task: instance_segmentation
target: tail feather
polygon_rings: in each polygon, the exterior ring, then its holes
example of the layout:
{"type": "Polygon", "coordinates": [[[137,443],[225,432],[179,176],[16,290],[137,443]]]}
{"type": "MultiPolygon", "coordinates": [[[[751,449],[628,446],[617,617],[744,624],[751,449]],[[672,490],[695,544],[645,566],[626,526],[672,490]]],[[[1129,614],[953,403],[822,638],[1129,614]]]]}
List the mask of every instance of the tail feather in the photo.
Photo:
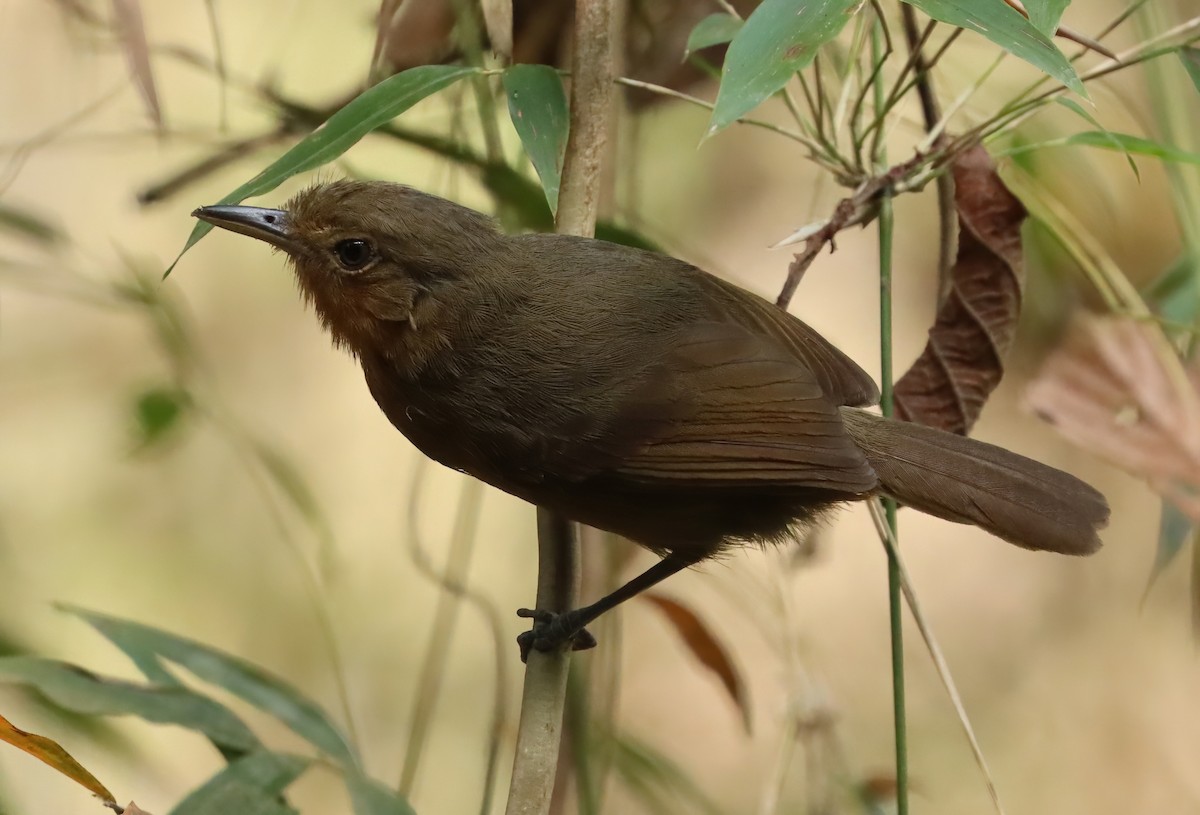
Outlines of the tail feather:
{"type": "Polygon", "coordinates": [[[1109,507],[1100,493],[1074,476],[995,446],[917,424],[887,419],[857,408],[841,408],[843,422],[876,471],[884,493],[909,506],[946,520],[976,525],[1019,547],[1077,555],[1091,554],[1101,545],[1096,531],[1108,523],[1109,507]]]}

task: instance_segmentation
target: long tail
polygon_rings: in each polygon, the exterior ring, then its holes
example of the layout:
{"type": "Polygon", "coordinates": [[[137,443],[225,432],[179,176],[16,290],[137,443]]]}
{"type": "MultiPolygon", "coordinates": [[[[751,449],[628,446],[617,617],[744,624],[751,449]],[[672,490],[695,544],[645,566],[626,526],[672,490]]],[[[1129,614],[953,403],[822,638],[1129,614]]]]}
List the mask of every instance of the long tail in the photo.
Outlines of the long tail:
{"type": "Polygon", "coordinates": [[[883,492],[906,505],[947,520],[976,525],[1019,547],[1077,555],[1091,554],[1101,546],[1096,531],[1107,524],[1110,508],[1101,494],[1074,476],[995,446],[917,424],[888,419],[857,408],[842,407],[842,420],[880,478],[883,492]]]}

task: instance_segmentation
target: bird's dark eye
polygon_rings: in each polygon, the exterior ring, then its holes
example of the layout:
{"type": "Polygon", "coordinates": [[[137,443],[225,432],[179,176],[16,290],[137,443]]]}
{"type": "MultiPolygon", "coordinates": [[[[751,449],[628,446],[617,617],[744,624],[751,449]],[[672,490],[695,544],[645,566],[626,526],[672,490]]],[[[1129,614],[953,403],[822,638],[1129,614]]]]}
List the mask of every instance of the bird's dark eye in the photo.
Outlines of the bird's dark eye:
{"type": "Polygon", "coordinates": [[[366,266],[373,256],[371,244],[367,241],[362,239],[347,239],[337,243],[334,248],[334,253],[340,265],[348,271],[357,271],[366,266]]]}

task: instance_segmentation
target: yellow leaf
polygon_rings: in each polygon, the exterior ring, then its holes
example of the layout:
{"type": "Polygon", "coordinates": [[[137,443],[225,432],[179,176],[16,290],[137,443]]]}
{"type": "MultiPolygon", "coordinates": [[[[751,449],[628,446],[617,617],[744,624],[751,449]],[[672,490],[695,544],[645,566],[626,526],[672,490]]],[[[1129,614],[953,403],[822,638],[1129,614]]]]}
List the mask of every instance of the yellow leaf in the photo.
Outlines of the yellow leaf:
{"type": "Polygon", "coordinates": [[[115,804],[115,800],[111,793],[89,772],[71,756],[56,742],[46,737],[24,731],[14,726],[4,717],[0,715],[0,741],[5,741],[43,762],[86,788],[102,799],[107,804],[115,804]]]}

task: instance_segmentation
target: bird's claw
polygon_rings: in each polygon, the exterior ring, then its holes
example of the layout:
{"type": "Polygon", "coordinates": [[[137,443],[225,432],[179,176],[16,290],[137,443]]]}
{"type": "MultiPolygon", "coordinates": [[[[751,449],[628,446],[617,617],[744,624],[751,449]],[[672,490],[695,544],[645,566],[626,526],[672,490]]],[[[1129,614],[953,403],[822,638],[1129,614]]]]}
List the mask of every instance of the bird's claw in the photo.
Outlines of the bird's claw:
{"type": "Polygon", "coordinates": [[[517,637],[522,663],[526,662],[531,649],[549,653],[570,645],[570,649],[576,651],[594,648],[597,643],[596,638],[578,623],[578,615],[573,611],[559,613],[534,609],[520,608],[517,612],[518,617],[533,619],[533,627],[517,637]]]}

